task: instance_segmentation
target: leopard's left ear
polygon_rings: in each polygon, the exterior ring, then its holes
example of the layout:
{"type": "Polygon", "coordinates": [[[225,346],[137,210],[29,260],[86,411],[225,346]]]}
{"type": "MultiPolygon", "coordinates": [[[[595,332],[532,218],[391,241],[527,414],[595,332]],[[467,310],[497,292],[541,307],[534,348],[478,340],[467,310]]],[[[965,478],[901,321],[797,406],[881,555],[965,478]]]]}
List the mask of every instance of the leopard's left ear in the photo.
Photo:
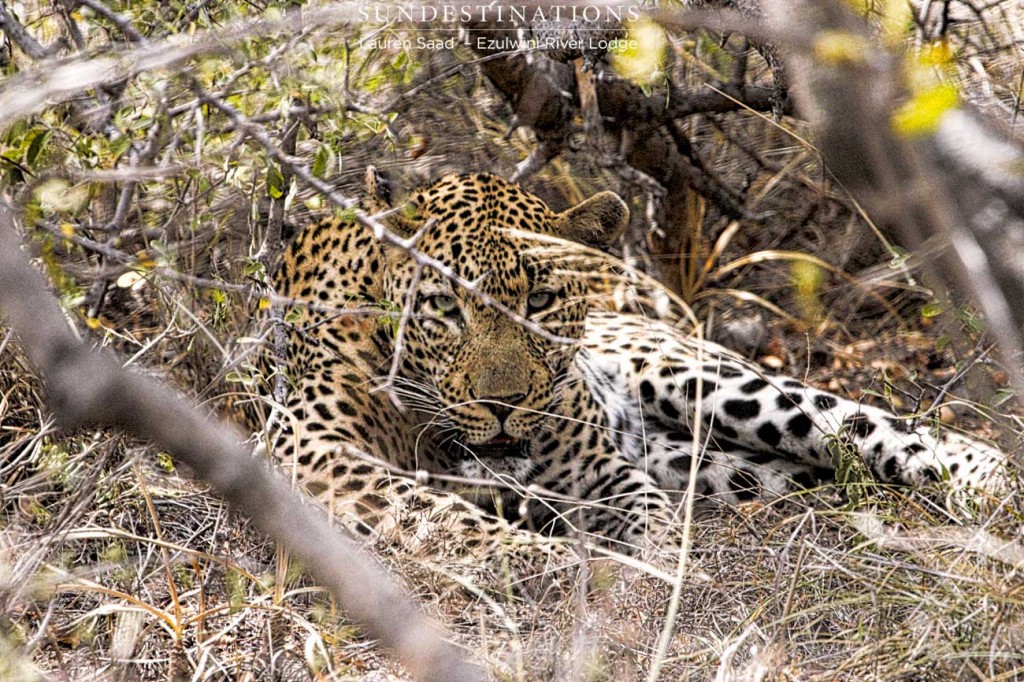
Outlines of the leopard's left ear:
{"type": "MultiPolygon", "coordinates": [[[[365,211],[371,215],[386,212],[398,207],[402,207],[406,202],[396,196],[391,177],[386,173],[372,166],[368,166],[364,175],[364,197],[361,203],[365,211]]],[[[406,206],[406,210],[391,213],[383,222],[390,229],[403,237],[408,237],[415,233],[417,225],[412,216],[413,210],[411,206],[406,206]]]]}
{"type": "Polygon", "coordinates": [[[366,168],[363,179],[365,198],[363,202],[365,209],[371,213],[383,212],[393,208],[394,202],[391,178],[388,174],[371,165],[366,168]]]}
{"type": "Polygon", "coordinates": [[[574,207],[558,214],[554,231],[562,237],[580,242],[586,245],[604,249],[613,243],[623,232],[629,221],[629,209],[620,197],[610,191],[603,191],[593,196],[574,207]]]}

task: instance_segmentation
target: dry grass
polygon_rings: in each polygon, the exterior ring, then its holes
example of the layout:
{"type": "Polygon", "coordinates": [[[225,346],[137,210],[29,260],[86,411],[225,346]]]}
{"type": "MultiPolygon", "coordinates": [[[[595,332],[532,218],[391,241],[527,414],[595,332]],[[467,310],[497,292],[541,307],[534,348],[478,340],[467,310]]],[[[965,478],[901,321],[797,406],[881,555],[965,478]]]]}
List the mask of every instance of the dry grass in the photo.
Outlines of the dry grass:
{"type": "MultiPolygon", "coordinates": [[[[158,452],[106,433],[58,433],[47,420],[41,389],[8,336],[0,348],[0,679],[386,680],[403,676],[294,565],[158,452]]],[[[832,490],[773,503],[704,511],[693,523],[694,545],[679,591],[679,616],[661,671],[661,680],[1011,680],[1024,676],[1020,497],[1014,495],[970,523],[971,535],[935,530],[959,525],[923,501],[885,492],[853,518],[832,490]]],[[[823,177],[811,148],[756,115],[735,115],[693,125],[693,142],[724,182],[746,189],[751,208],[770,217],[756,228],[732,231],[710,206],[701,223],[691,301],[718,337],[764,363],[840,392],[916,412],[941,392],[956,425],[989,435],[1013,453],[1021,447],[1019,408],[1003,402],[1006,376],[990,353],[970,307],[927,293],[916,274],[888,267],[892,257],[842,192],[823,177]],[[801,289],[792,262],[821,256],[830,264],[817,287],[801,289]],[[745,262],[751,253],[775,251],[805,254],[745,262]]],[[[205,138],[194,133],[197,118],[172,118],[167,145],[153,164],[187,169],[143,183],[111,246],[130,256],[125,263],[102,259],[86,244],[47,236],[34,246],[84,333],[188,391],[202,407],[230,413],[252,396],[251,348],[253,297],[237,290],[250,288],[266,207],[263,158],[215,117],[204,121],[205,138]],[[102,281],[111,286],[93,331],[77,303],[102,281]],[[198,277],[223,283],[220,289],[199,286],[198,277]]],[[[426,546],[413,554],[382,542],[373,549],[426,608],[452,628],[461,644],[503,680],[645,680],[672,596],[673,556],[630,564],[570,543],[557,562],[464,564],[426,546]]],[[[468,71],[396,106],[402,115],[391,125],[359,112],[323,114],[319,140],[300,140],[300,152],[313,159],[325,139],[338,154],[329,177],[345,191],[353,190],[367,161],[391,169],[409,184],[454,168],[510,171],[532,145],[521,131],[505,141],[507,109],[468,71]]],[[[989,113],[1018,127],[1022,16],[1003,4],[986,11],[987,24],[957,24],[951,38],[962,51],[952,68],[967,95],[989,113]]],[[[262,72],[262,81],[239,80],[246,98],[266,90],[272,113],[311,56],[278,35],[264,51],[285,44],[278,63],[252,67],[265,52],[202,60],[203,68],[262,72]]],[[[606,186],[645,199],[636,188],[622,187],[581,152],[568,154],[526,183],[556,206],[606,186]]],[[[111,234],[95,228],[115,217],[118,186],[97,181],[84,211],[42,213],[33,235],[73,222],[76,236],[105,243],[111,234]]],[[[19,200],[30,200],[40,182],[74,172],[75,129],[52,110],[35,122],[51,130],[56,148],[40,172],[10,189],[19,200]]],[[[383,95],[407,88],[379,55],[351,73],[360,101],[378,102],[366,82],[384,73],[383,95]]],[[[132,112],[157,99],[154,83],[132,83],[123,108],[132,112]]],[[[287,217],[296,224],[316,208],[300,190],[287,217]]],[[[163,81],[177,107],[191,95],[173,73],[163,81]]],[[[313,45],[337,50],[339,37],[312,32],[313,45]]],[[[37,6],[38,23],[29,26],[45,34],[55,20],[37,6]]],[[[436,55],[435,73],[450,60],[436,55]]]]}

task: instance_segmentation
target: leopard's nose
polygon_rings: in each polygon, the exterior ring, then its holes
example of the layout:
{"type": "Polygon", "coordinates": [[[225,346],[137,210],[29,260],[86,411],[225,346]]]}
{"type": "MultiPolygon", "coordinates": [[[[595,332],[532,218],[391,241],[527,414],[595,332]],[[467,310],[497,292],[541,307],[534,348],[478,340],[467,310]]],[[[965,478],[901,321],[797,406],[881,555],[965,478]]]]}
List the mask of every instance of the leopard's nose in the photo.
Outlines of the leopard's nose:
{"type": "Polygon", "coordinates": [[[503,424],[505,420],[512,412],[526,397],[526,393],[517,393],[513,394],[496,396],[492,395],[477,399],[503,424]]]}

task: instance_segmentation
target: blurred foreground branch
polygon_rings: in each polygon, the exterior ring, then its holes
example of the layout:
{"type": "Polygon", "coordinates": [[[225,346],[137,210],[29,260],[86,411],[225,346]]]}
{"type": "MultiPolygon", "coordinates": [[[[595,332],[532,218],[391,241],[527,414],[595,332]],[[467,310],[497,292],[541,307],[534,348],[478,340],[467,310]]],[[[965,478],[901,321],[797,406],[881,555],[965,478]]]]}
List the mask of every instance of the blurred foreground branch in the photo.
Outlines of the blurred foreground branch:
{"type": "Polygon", "coordinates": [[[236,508],[248,516],[258,528],[288,548],[320,583],[330,589],[349,616],[365,625],[370,634],[394,650],[416,679],[433,682],[460,682],[486,679],[476,667],[465,663],[439,627],[428,620],[370,559],[359,553],[356,543],[330,524],[321,511],[302,502],[264,462],[248,454],[235,430],[201,415],[181,397],[163,385],[125,371],[112,355],[89,350],[77,339],[54,298],[48,293],[42,276],[31,267],[21,249],[12,210],[0,204],[0,307],[34,368],[45,378],[48,402],[60,423],[67,428],[86,426],[116,428],[143,439],[150,440],[195,471],[236,508]]]}
{"type": "MultiPolygon", "coordinates": [[[[815,141],[833,173],[864,206],[876,221],[897,231],[906,247],[916,248],[935,235],[950,246],[937,257],[933,271],[952,289],[970,293],[985,315],[986,325],[1008,359],[1022,349],[1024,322],[1024,147],[960,102],[952,85],[939,82],[906,98],[902,78],[907,66],[902,57],[879,47],[866,22],[838,0],[762,0],[768,25],[781,40],[800,112],[809,118],[816,131],[815,141]]],[[[1024,381],[1018,371],[1015,378],[1018,389],[1024,394],[1024,381]]]]}

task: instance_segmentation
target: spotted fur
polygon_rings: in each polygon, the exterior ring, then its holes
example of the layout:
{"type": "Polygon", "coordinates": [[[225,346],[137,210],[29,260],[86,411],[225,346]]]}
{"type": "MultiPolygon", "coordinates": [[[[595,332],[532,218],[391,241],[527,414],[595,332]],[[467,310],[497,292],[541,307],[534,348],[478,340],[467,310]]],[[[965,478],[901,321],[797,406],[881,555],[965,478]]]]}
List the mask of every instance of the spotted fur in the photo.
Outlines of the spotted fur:
{"type": "Polygon", "coordinates": [[[365,226],[342,220],[328,220],[307,228],[288,250],[275,279],[279,294],[312,302],[292,326],[288,439],[279,454],[296,465],[306,486],[371,527],[403,513],[409,527],[450,517],[472,543],[504,523],[475,509],[517,518],[530,498],[525,522],[539,529],[570,529],[635,544],[647,536],[649,525],[667,521],[693,470],[697,493],[729,502],[782,493],[830,476],[836,442],[855,449],[878,480],[918,487],[945,481],[951,490],[984,485],[1003,460],[998,451],[965,437],[940,437],[880,410],[821,391],[789,377],[770,377],[718,345],[696,342],[665,323],[623,313],[590,311],[585,276],[543,244],[545,236],[601,247],[616,239],[629,219],[625,204],[613,194],[602,193],[563,213],[553,212],[539,199],[515,185],[489,175],[449,176],[411,198],[412,212],[395,213],[388,226],[414,241],[417,252],[450,268],[448,273],[421,264],[401,249],[383,246],[365,226]],[[470,482],[438,483],[459,491],[470,503],[395,475],[393,469],[455,476],[470,482]],[[399,334],[403,347],[393,384],[386,387],[399,334]],[[397,328],[392,313],[406,308],[413,313],[397,328]],[[474,284],[471,292],[452,283],[452,273],[474,284]],[[498,480],[500,488],[473,485],[479,479],[498,480]]]}

